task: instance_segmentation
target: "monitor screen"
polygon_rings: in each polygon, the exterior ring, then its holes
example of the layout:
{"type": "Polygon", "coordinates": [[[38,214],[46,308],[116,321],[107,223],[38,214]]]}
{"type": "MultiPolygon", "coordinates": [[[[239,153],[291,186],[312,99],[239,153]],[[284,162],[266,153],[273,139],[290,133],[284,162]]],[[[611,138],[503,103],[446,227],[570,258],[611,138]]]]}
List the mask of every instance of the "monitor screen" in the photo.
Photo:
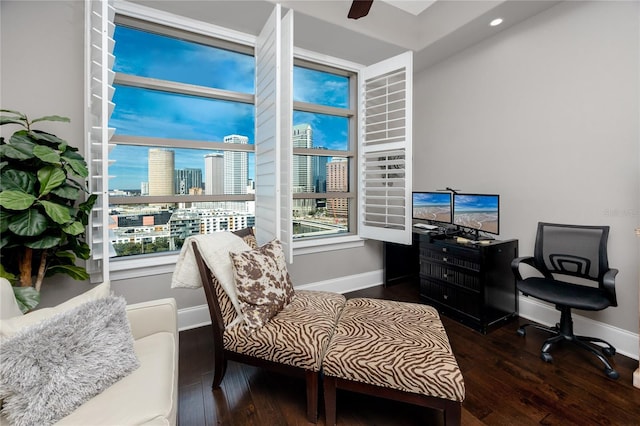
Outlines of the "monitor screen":
{"type": "Polygon", "coordinates": [[[499,234],[499,195],[491,194],[454,194],[453,199],[453,223],[459,226],[493,234],[499,234]]]}
{"type": "Polygon", "coordinates": [[[451,194],[447,192],[413,192],[413,218],[415,219],[428,220],[447,223],[451,223],[452,219],[451,194]]]}

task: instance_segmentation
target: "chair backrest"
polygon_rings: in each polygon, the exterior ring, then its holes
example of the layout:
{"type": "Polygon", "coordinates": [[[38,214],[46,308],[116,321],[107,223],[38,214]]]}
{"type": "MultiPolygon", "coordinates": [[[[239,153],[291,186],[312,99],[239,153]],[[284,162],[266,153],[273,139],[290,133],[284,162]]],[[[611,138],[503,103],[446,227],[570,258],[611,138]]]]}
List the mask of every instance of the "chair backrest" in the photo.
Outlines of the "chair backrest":
{"type": "MultiPolygon", "coordinates": [[[[221,337],[225,327],[235,320],[237,315],[236,311],[229,297],[226,293],[217,279],[206,265],[195,243],[193,243],[193,250],[199,270],[209,309],[212,322],[214,328],[219,328],[221,337]]],[[[258,247],[252,228],[246,228],[232,232],[243,239],[250,247],[254,249],[258,247]]]]}
{"type": "Polygon", "coordinates": [[[607,253],[607,242],[609,231],[609,226],[589,226],[557,224],[540,222],[538,225],[534,256],[537,265],[548,278],[553,278],[552,274],[562,274],[602,282],[603,275],[609,269],[607,253]]]}

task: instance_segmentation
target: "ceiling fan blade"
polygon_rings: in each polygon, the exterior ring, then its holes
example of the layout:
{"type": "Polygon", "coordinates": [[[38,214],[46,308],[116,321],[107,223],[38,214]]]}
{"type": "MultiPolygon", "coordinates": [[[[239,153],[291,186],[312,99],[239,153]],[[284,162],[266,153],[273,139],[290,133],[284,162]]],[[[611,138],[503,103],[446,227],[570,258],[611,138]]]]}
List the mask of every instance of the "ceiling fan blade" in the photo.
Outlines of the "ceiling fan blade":
{"type": "Polygon", "coordinates": [[[367,15],[372,7],[373,0],[353,0],[352,4],[348,14],[348,18],[353,19],[358,19],[367,15]]]}

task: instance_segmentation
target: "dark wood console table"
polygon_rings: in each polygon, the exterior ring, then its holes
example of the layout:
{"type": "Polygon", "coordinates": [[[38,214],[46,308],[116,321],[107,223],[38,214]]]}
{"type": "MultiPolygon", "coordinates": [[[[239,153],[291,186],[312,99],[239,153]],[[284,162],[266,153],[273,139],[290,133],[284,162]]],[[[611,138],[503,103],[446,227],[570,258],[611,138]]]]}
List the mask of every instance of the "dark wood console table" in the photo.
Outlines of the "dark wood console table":
{"type": "Polygon", "coordinates": [[[481,243],[459,242],[453,238],[445,238],[427,233],[420,233],[418,239],[420,270],[420,296],[425,302],[437,308],[442,312],[483,333],[487,333],[491,328],[517,317],[518,307],[518,297],[514,277],[510,265],[512,260],[518,256],[518,240],[493,240],[481,243]]]}

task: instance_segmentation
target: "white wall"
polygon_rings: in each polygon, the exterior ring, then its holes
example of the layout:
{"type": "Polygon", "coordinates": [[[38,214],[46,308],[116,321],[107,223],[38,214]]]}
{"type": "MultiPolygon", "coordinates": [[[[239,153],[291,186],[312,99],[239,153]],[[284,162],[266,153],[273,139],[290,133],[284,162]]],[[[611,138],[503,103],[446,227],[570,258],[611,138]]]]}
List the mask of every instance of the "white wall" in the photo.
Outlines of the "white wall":
{"type": "MultiPolygon", "coordinates": [[[[635,2],[563,2],[470,48],[418,74],[415,79],[414,190],[432,190],[447,187],[459,188],[463,191],[501,194],[501,238],[519,238],[521,255],[532,255],[537,221],[610,225],[609,250],[610,265],[620,270],[616,283],[619,307],[596,313],[580,313],[596,320],[634,333],[638,333],[638,244],[633,230],[640,225],[639,78],[640,3],[635,2]]],[[[547,322],[555,323],[558,319],[540,310],[547,322]]]]}

